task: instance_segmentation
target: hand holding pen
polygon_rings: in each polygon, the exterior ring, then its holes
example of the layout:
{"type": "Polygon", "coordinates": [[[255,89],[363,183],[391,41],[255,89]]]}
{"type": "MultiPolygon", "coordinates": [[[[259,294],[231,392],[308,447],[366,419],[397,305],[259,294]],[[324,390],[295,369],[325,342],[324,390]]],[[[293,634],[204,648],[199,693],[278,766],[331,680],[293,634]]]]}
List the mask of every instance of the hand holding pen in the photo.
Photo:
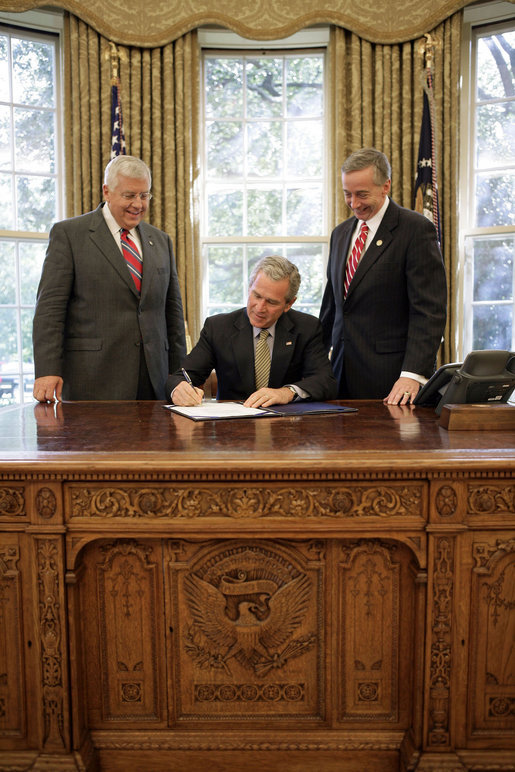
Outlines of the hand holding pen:
{"type": "Polygon", "coordinates": [[[203,390],[194,386],[189,375],[183,367],[182,372],[185,380],[180,382],[174,390],[172,396],[173,405],[181,406],[196,406],[201,404],[204,394],[203,390]]]}

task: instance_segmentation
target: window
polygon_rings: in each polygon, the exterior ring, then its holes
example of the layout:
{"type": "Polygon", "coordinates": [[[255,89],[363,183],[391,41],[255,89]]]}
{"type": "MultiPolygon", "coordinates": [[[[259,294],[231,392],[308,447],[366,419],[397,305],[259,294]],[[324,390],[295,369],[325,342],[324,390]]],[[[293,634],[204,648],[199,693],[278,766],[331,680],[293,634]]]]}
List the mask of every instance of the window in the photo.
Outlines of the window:
{"type": "MultiPolygon", "coordinates": [[[[491,24],[481,24],[482,19],[479,7],[473,10],[465,34],[468,68],[464,68],[464,79],[462,120],[463,144],[468,144],[469,152],[461,154],[463,161],[461,171],[460,246],[463,281],[463,318],[460,360],[472,349],[500,349],[513,350],[515,346],[515,141],[515,23],[511,9],[511,18],[491,24]]],[[[503,17],[507,3],[494,3],[482,10],[488,12],[489,18],[495,18],[495,11],[503,17]]]]}
{"type": "MultiPolygon", "coordinates": [[[[60,217],[60,167],[58,149],[59,122],[58,35],[38,32],[25,28],[0,24],[0,189],[3,205],[0,239],[0,266],[4,278],[0,286],[0,406],[32,401],[32,388],[34,373],[32,347],[32,322],[36,293],[51,223],[60,217]]],[[[45,28],[56,26],[56,15],[43,13],[16,14],[28,21],[40,21],[45,28]]],[[[1,14],[0,23],[9,15],[1,14]]]]}
{"type": "MultiPolygon", "coordinates": [[[[281,254],[296,264],[303,278],[296,309],[317,314],[321,301],[327,257],[327,161],[325,157],[325,49],[327,32],[318,31],[317,47],[286,48],[299,43],[299,37],[277,42],[278,48],[254,50],[248,40],[238,39],[241,49],[203,49],[204,118],[203,131],[203,198],[201,227],[204,273],[203,308],[204,316],[246,306],[249,275],[258,259],[268,254],[281,254]]],[[[221,37],[235,41],[237,35],[211,33],[219,46],[221,37]]],[[[205,30],[201,40],[204,46],[212,39],[205,30]]]]}

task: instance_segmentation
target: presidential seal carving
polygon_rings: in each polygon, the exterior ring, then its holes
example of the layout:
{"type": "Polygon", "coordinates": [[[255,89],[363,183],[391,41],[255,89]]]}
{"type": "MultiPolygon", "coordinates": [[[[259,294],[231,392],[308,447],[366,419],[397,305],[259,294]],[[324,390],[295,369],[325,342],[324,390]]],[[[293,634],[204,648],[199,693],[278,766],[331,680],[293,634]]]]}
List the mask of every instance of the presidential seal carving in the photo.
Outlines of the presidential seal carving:
{"type": "Polygon", "coordinates": [[[219,560],[211,563],[208,569],[189,573],[184,580],[184,592],[187,605],[193,621],[186,634],[186,651],[198,667],[225,671],[225,675],[232,676],[231,665],[235,661],[246,670],[253,671],[258,678],[285,667],[289,660],[303,655],[315,645],[316,636],[308,631],[300,634],[311,596],[311,582],[309,577],[270,551],[256,547],[242,547],[219,556],[219,560]]]}

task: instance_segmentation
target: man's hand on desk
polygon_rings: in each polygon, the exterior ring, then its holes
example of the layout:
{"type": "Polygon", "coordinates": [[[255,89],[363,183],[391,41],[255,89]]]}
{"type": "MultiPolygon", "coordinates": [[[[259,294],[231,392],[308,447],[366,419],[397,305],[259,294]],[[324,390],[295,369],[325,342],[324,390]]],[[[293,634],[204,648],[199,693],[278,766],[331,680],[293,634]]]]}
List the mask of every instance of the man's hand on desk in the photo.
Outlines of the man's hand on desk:
{"type": "Polygon", "coordinates": [[[204,394],[203,390],[189,384],[185,381],[181,381],[173,391],[172,396],[172,403],[178,406],[189,407],[199,405],[201,404],[204,394]]]}
{"type": "Polygon", "coordinates": [[[395,383],[387,397],[383,399],[384,404],[393,405],[405,405],[411,403],[420,389],[421,385],[417,380],[403,376],[401,376],[395,383]]]}
{"type": "Polygon", "coordinates": [[[34,379],[33,396],[38,402],[48,402],[52,403],[61,400],[61,396],[63,384],[63,379],[59,376],[45,376],[34,379]]]}
{"type": "Polygon", "coordinates": [[[277,404],[287,404],[293,400],[295,395],[289,387],[282,387],[278,389],[273,389],[268,387],[264,387],[251,394],[244,403],[244,406],[256,408],[261,407],[268,407],[277,404]]]}

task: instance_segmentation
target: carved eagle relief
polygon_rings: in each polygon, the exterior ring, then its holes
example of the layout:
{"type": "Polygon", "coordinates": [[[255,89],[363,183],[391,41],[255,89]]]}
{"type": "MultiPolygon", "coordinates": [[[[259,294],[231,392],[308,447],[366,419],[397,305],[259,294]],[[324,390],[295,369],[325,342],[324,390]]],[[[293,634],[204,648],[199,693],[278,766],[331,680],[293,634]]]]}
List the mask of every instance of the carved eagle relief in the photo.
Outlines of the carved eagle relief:
{"type": "Polygon", "coordinates": [[[310,596],[311,582],[303,573],[281,586],[269,578],[251,578],[244,572],[239,572],[238,577],[222,576],[218,587],[191,573],[184,579],[184,590],[187,603],[195,624],[208,641],[216,647],[223,663],[234,657],[242,666],[263,674],[272,668],[284,666],[289,658],[300,655],[314,644],[314,636],[308,636],[291,643],[282,653],[278,649],[290,638],[301,623],[306,613],[310,596]]]}

